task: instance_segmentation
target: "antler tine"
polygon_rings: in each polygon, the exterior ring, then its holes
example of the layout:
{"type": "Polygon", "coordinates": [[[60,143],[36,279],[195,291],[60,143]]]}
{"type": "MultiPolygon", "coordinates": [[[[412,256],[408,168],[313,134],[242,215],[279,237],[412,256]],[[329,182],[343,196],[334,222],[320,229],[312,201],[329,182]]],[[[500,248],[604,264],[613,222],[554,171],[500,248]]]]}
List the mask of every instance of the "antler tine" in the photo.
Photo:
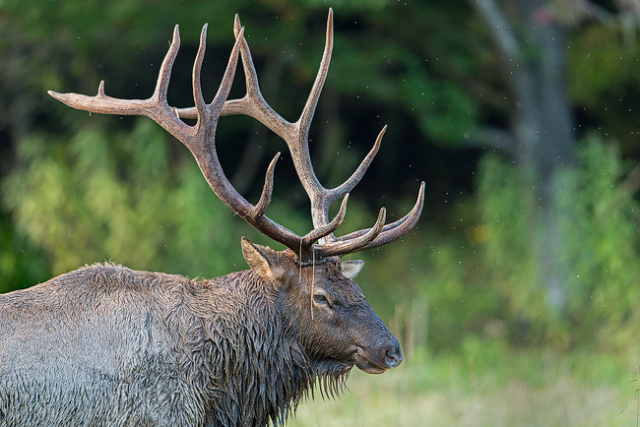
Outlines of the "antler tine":
{"type": "MultiPolygon", "coordinates": [[[[198,49],[194,63],[192,74],[192,86],[193,96],[198,118],[198,124],[195,126],[200,126],[203,121],[210,122],[215,122],[213,121],[206,120],[208,115],[206,109],[207,106],[202,92],[201,81],[201,71],[206,49],[206,39],[208,24],[205,24],[202,29],[201,32],[198,49]]],[[[220,87],[229,86],[225,84],[229,78],[226,71],[220,87]]],[[[215,99],[218,99],[221,95],[225,100],[228,94],[217,92],[215,99]]],[[[235,72],[235,63],[232,70],[235,72]]],[[[230,70],[228,66],[226,70],[230,70]]]]}
{"type": "Polygon", "coordinates": [[[243,98],[231,100],[227,100],[221,113],[222,116],[242,114],[251,116],[266,126],[288,143],[292,138],[295,133],[295,125],[289,122],[279,115],[265,100],[260,90],[257,74],[250,50],[248,44],[242,35],[239,30],[241,27],[239,16],[236,14],[234,22],[234,34],[240,41],[240,50],[245,78],[247,92],[243,98]]]}
{"type": "Polygon", "coordinates": [[[281,154],[279,151],[274,157],[270,163],[268,167],[265,179],[265,182],[261,196],[257,205],[256,205],[252,214],[256,220],[263,216],[271,201],[273,190],[273,184],[275,167],[278,160],[281,154]]]}
{"type": "Polygon", "coordinates": [[[333,31],[333,11],[330,7],[327,21],[327,25],[325,47],[321,61],[320,67],[310,93],[299,120],[300,130],[307,136],[314,115],[317,104],[325,82],[330,64],[333,48],[333,42],[334,38],[333,31]]]}
{"type": "Polygon", "coordinates": [[[321,185],[314,172],[310,156],[308,140],[309,129],[314,115],[317,104],[327,76],[333,50],[334,37],[333,32],[333,10],[330,8],[328,13],[325,46],[319,68],[313,85],[300,117],[296,123],[296,138],[286,142],[289,146],[296,170],[301,182],[311,201],[311,211],[313,224],[315,228],[327,225],[328,221],[328,211],[331,203],[349,191],[345,191],[331,199],[332,194],[321,185]]]}
{"type": "Polygon", "coordinates": [[[152,98],[159,102],[166,102],[168,89],[172,68],[179,50],[180,44],[179,26],[175,25],[171,45],[164,59],[159,72],[155,90],[152,98]]]}
{"type": "Polygon", "coordinates": [[[386,208],[381,208],[376,222],[373,227],[365,231],[357,237],[353,237],[347,240],[335,240],[325,243],[316,246],[315,250],[317,255],[323,258],[338,255],[343,255],[359,251],[363,249],[377,238],[383,230],[386,217],[386,208]]]}
{"type": "Polygon", "coordinates": [[[360,250],[369,249],[381,246],[396,240],[405,234],[417,223],[422,211],[424,203],[425,182],[423,181],[420,186],[416,202],[412,210],[399,220],[387,225],[382,231],[379,236],[368,244],[362,247],[360,250]]]}
{"type": "MultiPolygon", "coordinates": [[[[417,222],[421,214],[424,204],[425,182],[423,181],[420,186],[416,202],[410,211],[402,218],[384,226],[380,234],[373,240],[358,250],[371,249],[391,242],[396,240],[410,230],[417,222]]],[[[335,240],[340,241],[348,241],[351,239],[358,238],[366,233],[369,230],[360,230],[340,237],[335,240]]],[[[343,255],[351,252],[342,252],[343,255]]]]}
{"type": "Polygon", "coordinates": [[[322,239],[327,236],[334,232],[342,223],[346,214],[346,210],[349,194],[347,193],[344,197],[342,202],[338,213],[331,222],[323,226],[316,228],[303,237],[302,241],[302,245],[310,246],[316,241],[322,239]]]}
{"type": "Polygon", "coordinates": [[[372,148],[362,161],[358,167],[344,183],[337,187],[329,191],[330,195],[330,201],[332,202],[346,193],[350,192],[360,181],[368,169],[380,148],[382,139],[387,129],[387,125],[385,125],[379,134],[372,148]]]}
{"type": "Polygon", "coordinates": [[[151,118],[158,123],[173,136],[182,141],[190,134],[189,127],[172,112],[166,100],[167,89],[173,64],[177,55],[180,44],[179,30],[177,24],[174,29],[172,42],[161,66],[153,95],[146,100],[113,98],[105,94],[104,81],[100,83],[97,96],[90,96],[74,93],[58,93],[54,91],[48,91],[49,95],[70,107],[91,112],[103,114],[128,115],[143,115],[151,118]]]}

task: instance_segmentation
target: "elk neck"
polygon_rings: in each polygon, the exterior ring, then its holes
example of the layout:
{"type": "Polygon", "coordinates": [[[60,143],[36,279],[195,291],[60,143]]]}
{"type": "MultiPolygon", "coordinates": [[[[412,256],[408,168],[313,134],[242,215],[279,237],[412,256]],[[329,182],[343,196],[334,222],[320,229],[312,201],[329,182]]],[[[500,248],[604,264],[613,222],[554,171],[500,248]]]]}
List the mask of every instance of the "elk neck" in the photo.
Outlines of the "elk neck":
{"type": "MultiPolygon", "coordinates": [[[[241,400],[245,409],[268,415],[273,421],[286,419],[288,415],[294,411],[302,397],[306,396],[315,379],[310,361],[298,339],[298,328],[295,322],[290,321],[291,316],[287,315],[286,294],[251,270],[246,270],[198,283],[208,291],[203,298],[210,307],[210,318],[204,322],[204,341],[216,348],[209,350],[203,347],[203,356],[200,361],[211,374],[210,378],[215,381],[217,388],[223,381],[225,390],[232,391],[229,396],[217,396],[209,401],[219,402],[220,407],[214,413],[234,413],[233,408],[241,400]],[[225,353],[212,359],[206,355],[221,352],[225,353]],[[210,298],[206,294],[217,297],[210,298]]],[[[193,365],[194,375],[203,370],[193,365]]],[[[205,384],[201,384],[204,390],[210,388],[205,384]]],[[[248,420],[244,418],[238,421],[243,423],[248,420]]],[[[190,356],[193,361],[197,358],[190,356]]]]}

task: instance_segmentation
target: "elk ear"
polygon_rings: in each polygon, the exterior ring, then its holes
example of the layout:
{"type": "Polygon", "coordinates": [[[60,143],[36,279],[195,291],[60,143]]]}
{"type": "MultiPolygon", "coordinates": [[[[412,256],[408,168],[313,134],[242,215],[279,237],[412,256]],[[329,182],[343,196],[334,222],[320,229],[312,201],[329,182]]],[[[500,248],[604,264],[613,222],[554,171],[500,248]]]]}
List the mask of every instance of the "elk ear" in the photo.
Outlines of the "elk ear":
{"type": "Polygon", "coordinates": [[[354,279],[364,266],[364,261],[360,260],[353,261],[342,261],[341,267],[341,271],[344,276],[348,279],[354,279]]]}
{"type": "Polygon", "coordinates": [[[272,282],[276,281],[279,275],[278,273],[281,269],[277,267],[277,262],[276,258],[270,249],[259,245],[254,244],[247,238],[243,236],[241,239],[241,244],[243,255],[250,268],[267,281],[272,282]]]}

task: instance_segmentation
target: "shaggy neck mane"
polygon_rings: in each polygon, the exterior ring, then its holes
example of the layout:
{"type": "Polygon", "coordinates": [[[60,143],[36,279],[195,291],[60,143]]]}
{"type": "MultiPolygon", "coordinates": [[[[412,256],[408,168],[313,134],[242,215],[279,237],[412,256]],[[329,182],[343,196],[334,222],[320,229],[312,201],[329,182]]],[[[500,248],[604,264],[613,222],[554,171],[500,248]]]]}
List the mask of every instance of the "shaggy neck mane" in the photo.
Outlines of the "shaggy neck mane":
{"type": "MultiPolygon", "coordinates": [[[[203,324],[206,343],[201,361],[212,374],[201,385],[213,425],[267,425],[270,419],[275,425],[282,424],[295,411],[299,403],[310,395],[313,399],[316,386],[323,398],[336,398],[345,387],[347,378],[352,366],[329,359],[314,360],[305,350],[299,339],[299,328],[293,314],[287,311],[284,297],[275,290],[264,292],[272,287],[251,270],[246,270],[206,282],[213,288],[224,288],[233,297],[223,302],[227,305],[213,313],[214,318],[203,324]]],[[[194,355],[189,355],[190,360],[196,362],[194,355]]]]}

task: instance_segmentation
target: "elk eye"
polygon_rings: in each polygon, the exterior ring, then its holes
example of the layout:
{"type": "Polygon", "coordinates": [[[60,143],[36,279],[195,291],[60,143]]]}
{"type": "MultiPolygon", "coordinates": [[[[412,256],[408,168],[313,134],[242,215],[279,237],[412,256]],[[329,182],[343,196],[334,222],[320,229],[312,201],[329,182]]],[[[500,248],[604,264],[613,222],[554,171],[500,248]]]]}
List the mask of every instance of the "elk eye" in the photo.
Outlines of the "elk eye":
{"type": "Polygon", "coordinates": [[[315,302],[322,304],[329,304],[327,297],[323,294],[321,293],[317,293],[316,295],[315,293],[313,299],[314,297],[315,302]]]}

